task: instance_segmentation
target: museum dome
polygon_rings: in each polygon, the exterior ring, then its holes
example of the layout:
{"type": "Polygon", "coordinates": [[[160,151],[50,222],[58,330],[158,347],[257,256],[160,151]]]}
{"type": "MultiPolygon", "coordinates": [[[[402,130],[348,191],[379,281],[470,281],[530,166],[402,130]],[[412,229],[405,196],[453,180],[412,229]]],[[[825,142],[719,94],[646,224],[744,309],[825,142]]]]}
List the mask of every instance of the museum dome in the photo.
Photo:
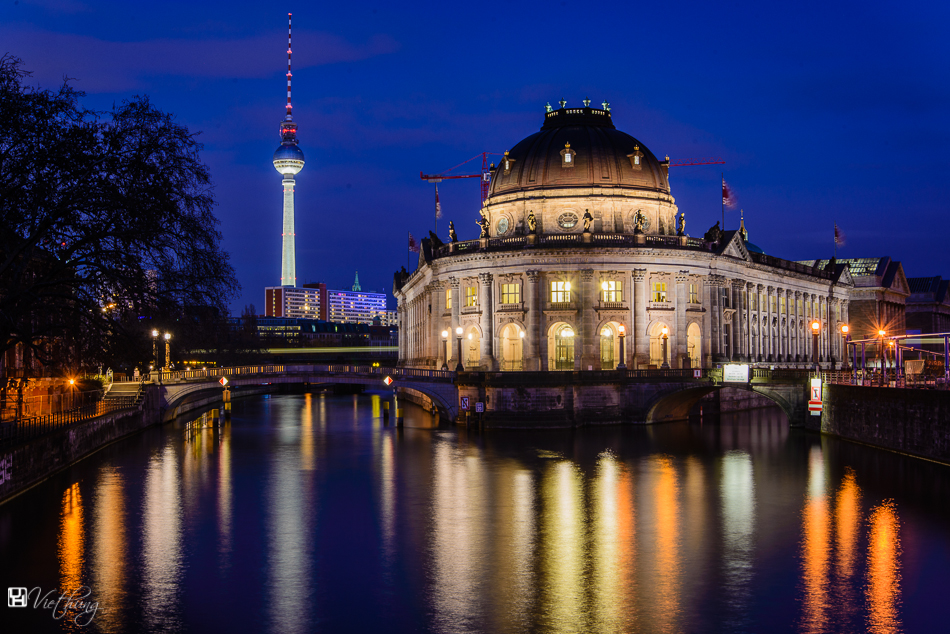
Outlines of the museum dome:
{"type": "Polygon", "coordinates": [[[588,188],[593,187],[634,189],[669,194],[668,161],[660,162],[645,145],[635,138],[616,129],[609,110],[588,107],[568,108],[561,108],[547,112],[540,131],[527,137],[512,147],[499,162],[493,175],[489,195],[496,196],[539,189],[588,188]]]}

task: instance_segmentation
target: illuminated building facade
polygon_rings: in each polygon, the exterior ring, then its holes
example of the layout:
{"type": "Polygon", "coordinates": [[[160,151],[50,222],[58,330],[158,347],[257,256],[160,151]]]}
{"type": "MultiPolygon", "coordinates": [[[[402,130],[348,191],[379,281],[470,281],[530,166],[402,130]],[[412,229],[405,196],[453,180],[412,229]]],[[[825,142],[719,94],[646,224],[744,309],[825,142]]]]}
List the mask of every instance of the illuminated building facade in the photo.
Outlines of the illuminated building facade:
{"type": "Polygon", "coordinates": [[[548,109],[540,130],[510,147],[493,173],[488,200],[482,210],[483,237],[443,245],[424,238],[417,268],[408,274],[396,273],[393,287],[399,308],[400,364],[415,367],[455,367],[460,360],[466,370],[589,370],[664,367],[706,367],[729,360],[761,362],[778,367],[808,367],[812,356],[811,321],[821,323],[818,353],[824,366],[844,358],[842,337],[833,335],[848,319],[849,301],[854,285],[845,264],[819,268],[766,255],[748,241],[746,230],[720,232],[718,224],[702,237],[687,236],[668,181],[669,160],[659,160],[642,142],[615,128],[609,107],[591,108],[587,100],[583,108],[548,109]],[[461,328],[462,352],[459,360],[456,331],[461,328]]]}

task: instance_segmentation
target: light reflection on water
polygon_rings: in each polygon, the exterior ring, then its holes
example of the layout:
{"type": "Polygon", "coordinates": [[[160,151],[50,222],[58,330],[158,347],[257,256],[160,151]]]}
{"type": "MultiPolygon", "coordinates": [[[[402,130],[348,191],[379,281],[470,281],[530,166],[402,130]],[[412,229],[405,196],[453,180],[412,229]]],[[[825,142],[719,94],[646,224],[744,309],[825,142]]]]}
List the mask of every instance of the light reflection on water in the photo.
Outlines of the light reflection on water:
{"type": "MultiPolygon", "coordinates": [[[[756,413],[700,423],[523,433],[431,428],[430,415],[400,401],[408,419],[403,430],[383,422],[380,395],[362,397],[309,394],[235,403],[234,419],[226,423],[216,410],[191,422],[151,432],[150,441],[116,445],[0,509],[0,553],[12,570],[47,569],[46,587],[91,586],[102,605],[94,623],[96,631],[203,631],[210,622],[233,631],[572,632],[768,631],[779,618],[787,630],[806,632],[905,632],[909,613],[946,610],[943,602],[909,606],[905,548],[934,557],[942,546],[924,535],[946,535],[946,519],[908,492],[901,493],[881,470],[923,469],[929,476],[911,481],[950,484],[943,468],[785,428],[779,414],[756,413]],[[53,526],[56,546],[49,562],[21,556],[23,542],[53,526]],[[30,501],[52,493],[60,501],[55,514],[30,501]],[[902,540],[902,517],[916,523],[915,541],[902,540]],[[910,520],[901,505],[916,506],[910,520]]],[[[915,588],[947,588],[950,566],[933,565],[915,588]]],[[[56,622],[30,621],[29,631],[54,631],[56,622]]],[[[42,541],[25,550],[43,552],[42,541]]]]}

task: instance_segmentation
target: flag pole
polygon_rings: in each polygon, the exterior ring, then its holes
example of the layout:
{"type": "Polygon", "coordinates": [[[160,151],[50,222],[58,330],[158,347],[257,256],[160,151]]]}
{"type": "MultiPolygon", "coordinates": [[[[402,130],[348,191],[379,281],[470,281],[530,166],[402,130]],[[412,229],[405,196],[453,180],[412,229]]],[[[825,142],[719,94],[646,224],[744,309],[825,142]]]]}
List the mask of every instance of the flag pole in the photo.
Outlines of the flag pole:
{"type": "MultiPolygon", "coordinates": [[[[724,214],[724,197],[722,197],[721,209],[722,217],[722,230],[725,231],[724,214]]],[[[721,172],[721,189],[725,190],[724,183],[724,172],[721,172]]]]}
{"type": "Polygon", "coordinates": [[[435,229],[434,233],[438,236],[438,213],[439,209],[438,190],[437,182],[435,185],[435,200],[434,213],[435,221],[434,226],[435,224],[435,229]]]}
{"type": "Polygon", "coordinates": [[[836,251],[838,239],[837,236],[837,226],[835,221],[834,226],[834,241],[833,258],[837,259],[836,258],[836,251]]]}
{"type": "MultiPolygon", "coordinates": [[[[407,270],[411,272],[411,255],[412,251],[409,248],[407,255],[407,270]]],[[[411,231],[407,231],[407,245],[410,244],[411,238],[411,231]]]]}

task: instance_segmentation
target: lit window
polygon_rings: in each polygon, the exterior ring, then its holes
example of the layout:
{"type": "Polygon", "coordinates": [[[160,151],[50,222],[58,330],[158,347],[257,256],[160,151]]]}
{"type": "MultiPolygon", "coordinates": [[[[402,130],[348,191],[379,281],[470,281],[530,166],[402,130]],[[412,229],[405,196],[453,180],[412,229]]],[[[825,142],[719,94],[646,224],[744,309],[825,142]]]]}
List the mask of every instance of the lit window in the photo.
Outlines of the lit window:
{"type": "Polygon", "coordinates": [[[666,283],[660,282],[655,282],[653,285],[653,302],[667,302],[667,287],[666,283]]]}
{"type": "Polygon", "coordinates": [[[800,298],[796,300],[796,313],[800,315],[802,314],[802,301],[800,298]]]}
{"type": "Polygon", "coordinates": [[[601,286],[602,296],[601,300],[604,302],[623,302],[622,285],[622,281],[614,281],[608,280],[602,282],[601,286]]]}
{"type": "Polygon", "coordinates": [[[446,296],[445,303],[445,310],[451,310],[452,306],[452,289],[446,289],[445,298],[446,296]]]}
{"type": "Polygon", "coordinates": [[[762,308],[764,310],[767,306],[764,293],[759,293],[759,304],[762,308]]]}
{"type": "Polygon", "coordinates": [[[698,290],[698,285],[690,282],[689,286],[688,301],[691,304],[700,304],[698,290]]]}
{"type": "Polygon", "coordinates": [[[520,284],[502,284],[502,296],[501,300],[502,304],[515,304],[520,303],[520,284]]]}
{"type": "Polygon", "coordinates": [[[780,308],[779,312],[781,313],[785,313],[786,309],[786,298],[782,295],[779,302],[780,308]]]}
{"type": "Polygon", "coordinates": [[[566,143],[564,149],[561,150],[560,153],[562,157],[562,167],[573,167],[574,165],[573,157],[577,153],[570,147],[570,143],[566,143]]]}
{"type": "Polygon", "coordinates": [[[466,289],[466,294],[465,307],[473,307],[477,305],[477,287],[473,286],[467,286],[466,289]]]}
{"type": "Polygon", "coordinates": [[[774,295],[770,295],[769,298],[769,309],[771,313],[775,313],[776,303],[776,299],[774,295]]]}
{"type": "Polygon", "coordinates": [[[570,282],[564,281],[551,281],[551,303],[567,303],[571,301],[570,294],[571,287],[570,282]]]}
{"type": "Polygon", "coordinates": [[[758,310],[758,294],[753,292],[750,292],[751,302],[751,310],[756,311],[758,310]]]}

